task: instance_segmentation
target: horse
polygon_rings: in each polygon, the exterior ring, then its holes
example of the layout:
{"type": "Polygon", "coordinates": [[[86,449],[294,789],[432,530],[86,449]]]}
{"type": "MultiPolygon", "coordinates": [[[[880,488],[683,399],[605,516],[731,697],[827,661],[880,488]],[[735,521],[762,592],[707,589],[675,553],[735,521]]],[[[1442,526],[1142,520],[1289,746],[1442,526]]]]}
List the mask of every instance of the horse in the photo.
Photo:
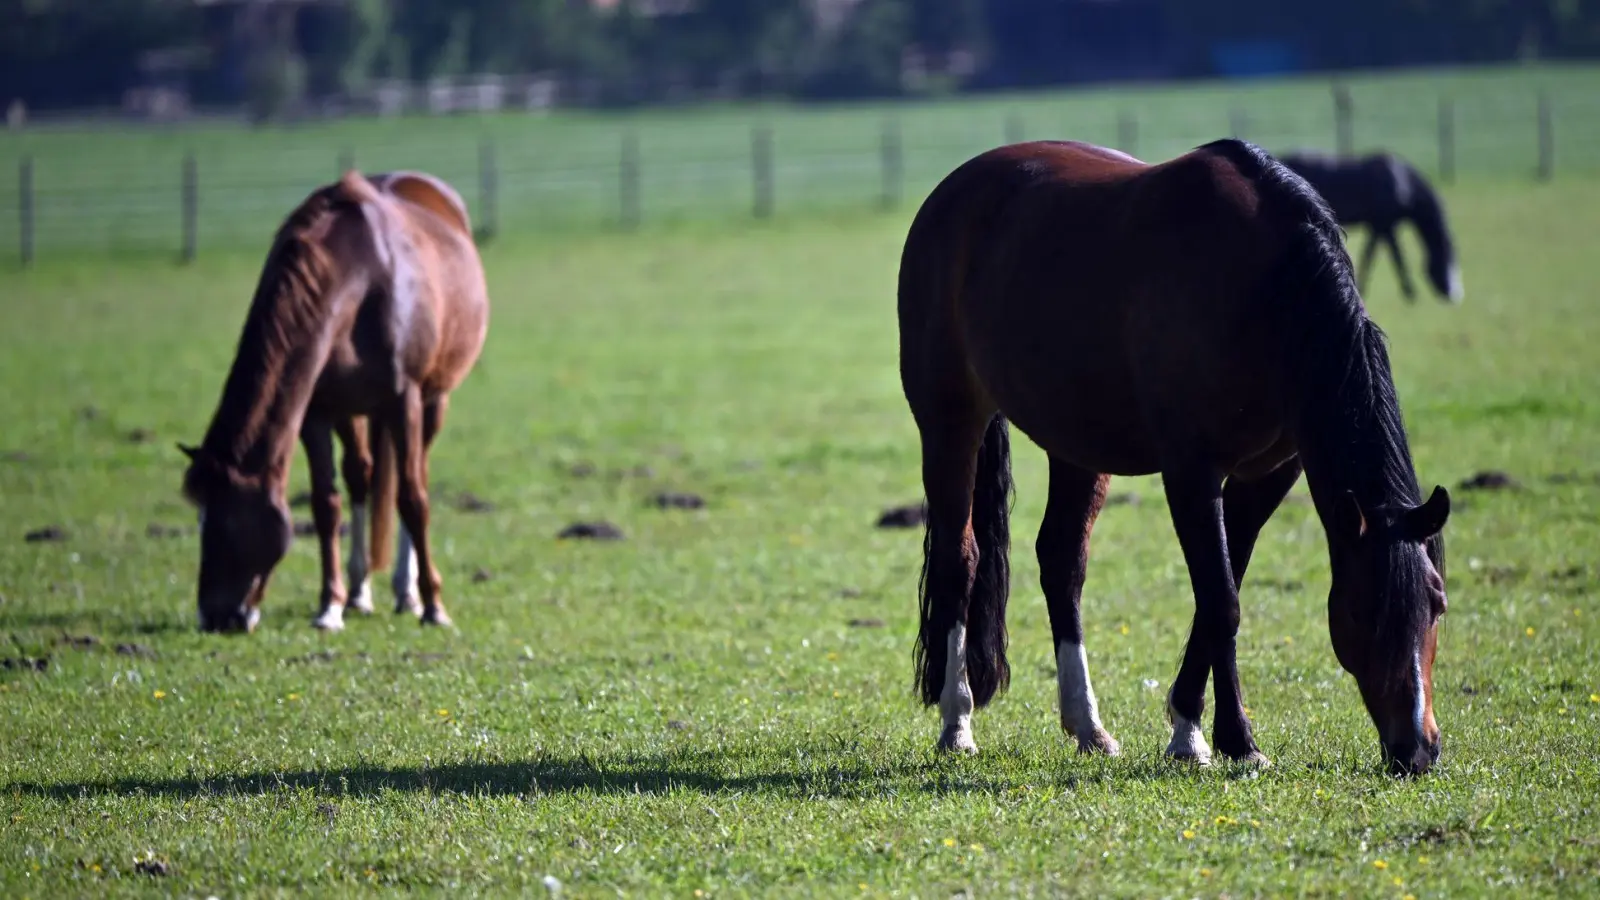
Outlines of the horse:
{"type": "Polygon", "coordinates": [[[189,460],[182,492],[199,509],[201,553],[198,578],[199,625],[203,631],[253,631],[271,573],[287,552],[293,534],[284,493],[297,434],[310,469],[311,500],[321,559],[320,609],[313,625],[324,630],[341,629],[348,593],[338,565],[339,500],[332,438],[343,444],[342,470],[354,509],[350,571],[358,610],[370,611],[363,504],[373,501],[371,547],[378,562],[387,546],[388,510],[397,508],[402,525],[395,562],[396,613],[414,609],[423,624],[450,626],[429,542],[428,453],[443,424],[451,393],[473,369],[487,336],[489,304],[485,277],[464,201],[449,184],[425,172],[392,172],[366,177],[354,170],[309,194],[281,223],[264,264],[219,403],[200,446],[178,445],[189,460]]]}
{"type": "Polygon", "coordinates": [[[1404,298],[1414,303],[1415,291],[1395,232],[1399,224],[1408,220],[1414,225],[1427,250],[1426,274],[1439,297],[1450,303],[1460,303],[1465,294],[1452,238],[1439,196],[1424,176],[1408,163],[1390,152],[1347,157],[1309,151],[1301,151],[1278,156],[1279,161],[1305,179],[1321,194],[1342,226],[1365,225],[1369,227],[1368,240],[1362,255],[1358,286],[1364,292],[1379,242],[1388,247],[1398,273],[1404,298]]]}
{"type": "Polygon", "coordinates": [[[1431,702],[1439,620],[1446,608],[1443,535],[1451,498],[1441,486],[1422,500],[1391,375],[1386,338],[1364,309],[1335,218],[1310,185],[1252,143],[1221,139],[1154,166],[1112,149],[1076,142],[1038,141],[999,147],[970,159],[944,178],[920,206],[905,241],[897,279],[901,383],[919,433],[927,510],[914,673],[922,702],[941,712],[940,751],[976,752],[971,717],[1008,685],[1006,610],[1009,589],[1010,423],[1040,446],[1049,457],[1048,501],[1035,548],[1056,651],[1060,725],[1083,752],[1117,755],[1121,747],[1103,725],[1090,679],[1080,614],[1091,533],[1112,476],[1158,474],[1191,580],[1195,609],[1186,649],[1167,697],[1171,757],[1207,764],[1212,752],[1200,730],[1208,675],[1216,676],[1212,741],[1224,757],[1265,766],[1244,707],[1236,663],[1239,593],[1256,538],[1303,471],[1327,540],[1332,579],[1328,602],[1330,638],[1340,665],[1354,677],[1392,771],[1423,773],[1438,759],[1441,738],[1431,702]]]}

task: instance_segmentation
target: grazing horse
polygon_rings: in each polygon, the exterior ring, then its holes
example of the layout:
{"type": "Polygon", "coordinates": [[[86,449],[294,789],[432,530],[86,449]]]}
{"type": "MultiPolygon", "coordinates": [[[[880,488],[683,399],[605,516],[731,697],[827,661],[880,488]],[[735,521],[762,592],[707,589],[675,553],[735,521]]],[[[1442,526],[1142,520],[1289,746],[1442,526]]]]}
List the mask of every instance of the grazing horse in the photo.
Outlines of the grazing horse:
{"type": "Polygon", "coordinates": [[[1331,642],[1341,665],[1354,676],[1393,770],[1421,773],[1436,761],[1440,739],[1431,704],[1437,623],[1446,606],[1442,536],[1450,499],[1441,487],[1423,503],[1404,431],[1383,335],[1364,310],[1336,220],[1305,182],[1250,143],[1223,139],[1156,166],[1118,152],[1081,143],[1033,142],[1002,147],[971,159],[941,181],[918,211],[903,248],[898,287],[901,382],[919,431],[928,511],[916,667],[921,698],[942,711],[941,749],[974,752],[971,715],[1007,686],[1006,625],[1011,484],[1008,420],[1049,455],[1049,495],[1036,549],[1056,652],[1061,725],[1083,751],[1116,754],[1120,748],[1102,724],[1089,674],[1079,611],[1092,530],[1112,476],[1159,473],[1196,598],[1192,632],[1166,704],[1173,731],[1167,754],[1204,763],[1211,753],[1199,727],[1208,675],[1215,675],[1214,744],[1227,757],[1264,763],[1245,712],[1236,664],[1239,591],[1259,531],[1304,470],[1326,535],[1332,572],[1328,609],[1331,642]]]}
{"type": "Polygon", "coordinates": [[[1367,225],[1370,231],[1362,256],[1358,279],[1359,290],[1364,291],[1379,242],[1387,246],[1397,269],[1404,298],[1414,302],[1414,288],[1395,232],[1400,223],[1409,220],[1416,228],[1427,250],[1426,274],[1437,294],[1448,302],[1459,303],[1465,296],[1458,262],[1440,198],[1425,178],[1412,166],[1389,152],[1347,158],[1307,150],[1278,156],[1279,161],[1310,183],[1323,197],[1342,226],[1367,225]]]}
{"type": "Polygon", "coordinates": [[[338,567],[339,498],[333,452],[335,433],[344,447],[343,472],[355,508],[350,575],[359,608],[370,609],[362,506],[374,493],[372,551],[379,559],[387,546],[388,508],[395,503],[402,523],[394,580],[398,612],[414,608],[413,593],[419,594],[422,623],[449,625],[428,537],[427,454],[443,423],[449,395],[473,368],[486,337],[489,307],[485,279],[464,202],[450,186],[428,174],[401,171],[367,178],[351,170],[337,182],[314,191],[280,226],[264,266],[218,407],[200,447],[179,447],[190,457],[183,492],[199,508],[202,527],[197,606],[202,630],[253,630],[270,574],[288,550],[292,532],[284,493],[297,434],[307,454],[323,576],[318,628],[342,628],[347,592],[338,567]]]}

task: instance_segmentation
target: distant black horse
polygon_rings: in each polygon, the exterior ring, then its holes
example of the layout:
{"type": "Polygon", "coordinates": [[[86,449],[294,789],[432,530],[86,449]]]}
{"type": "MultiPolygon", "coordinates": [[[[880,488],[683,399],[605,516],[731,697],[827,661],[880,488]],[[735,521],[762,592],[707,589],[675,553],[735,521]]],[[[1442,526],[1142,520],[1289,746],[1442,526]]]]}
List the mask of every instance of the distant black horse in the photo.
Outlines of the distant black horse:
{"type": "Polygon", "coordinates": [[[1380,241],[1388,246],[1399,274],[1403,294],[1407,300],[1414,300],[1414,290],[1395,231],[1400,222],[1411,220],[1428,250],[1427,275],[1438,294],[1448,302],[1459,303],[1463,296],[1462,280],[1440,198],[1417,169],[1391,153],[1376,153],[1363,156],[1344,157],[1314,152],[1296,152],[1277,157],[1282,163],[1310,183],[1324,197],[1342,226],[1366,225],[1370,228],[1368,241],[1362,254],[1358,277],[1359,289],[1365,292],[1368,274],[1380,241]]]}

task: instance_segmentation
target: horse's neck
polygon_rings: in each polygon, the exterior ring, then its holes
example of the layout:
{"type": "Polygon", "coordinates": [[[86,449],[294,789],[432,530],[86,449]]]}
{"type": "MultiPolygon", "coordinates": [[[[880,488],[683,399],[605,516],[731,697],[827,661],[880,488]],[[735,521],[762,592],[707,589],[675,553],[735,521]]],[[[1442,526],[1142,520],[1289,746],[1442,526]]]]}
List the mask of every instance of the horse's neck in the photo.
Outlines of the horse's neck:
{"type": "Polygon", "coordinates": [[[1325,522],[1337,499],[1352,493],[1363,510],[1415,504],[1420,497],[1386,354],[1375,338],[1363,335],[1353,338],[1353,352],[1346,368],[1329,368],[1318,378],[1308,379],[1307,396],[1303,398],[1297,440],[1312,498],[1325,522]]]}
{"type": "MultiPolygon", "coordinates": [[[[319,315],[311,316],[278,304],[253,316],[246,326],[224,396],[206,438],[206,449],[243,476],[265,478],[277,491],[282,489],[300,427],[320,374],[333,346],[337,320],[332,302],[324,302],[319,315]]],[[[343,285],[328,285],[328,290],[342,292],[343,285]]]]}

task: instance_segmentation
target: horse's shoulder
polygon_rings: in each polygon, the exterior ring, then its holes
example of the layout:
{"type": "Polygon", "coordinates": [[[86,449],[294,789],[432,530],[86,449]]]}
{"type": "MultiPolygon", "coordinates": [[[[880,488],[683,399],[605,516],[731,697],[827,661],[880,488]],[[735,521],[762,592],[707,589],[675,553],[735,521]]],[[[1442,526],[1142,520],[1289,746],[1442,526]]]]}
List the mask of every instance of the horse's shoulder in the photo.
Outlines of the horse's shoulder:
{"type": "Polygon", "coordinates": [[[406,203],[426,210],[458,229],[470,239],[473,233],[467,206],[457,191],[443,180],[427,173],[415,171],[397,171],[375,175],[371,179],[380,190],[406,203]]]}

